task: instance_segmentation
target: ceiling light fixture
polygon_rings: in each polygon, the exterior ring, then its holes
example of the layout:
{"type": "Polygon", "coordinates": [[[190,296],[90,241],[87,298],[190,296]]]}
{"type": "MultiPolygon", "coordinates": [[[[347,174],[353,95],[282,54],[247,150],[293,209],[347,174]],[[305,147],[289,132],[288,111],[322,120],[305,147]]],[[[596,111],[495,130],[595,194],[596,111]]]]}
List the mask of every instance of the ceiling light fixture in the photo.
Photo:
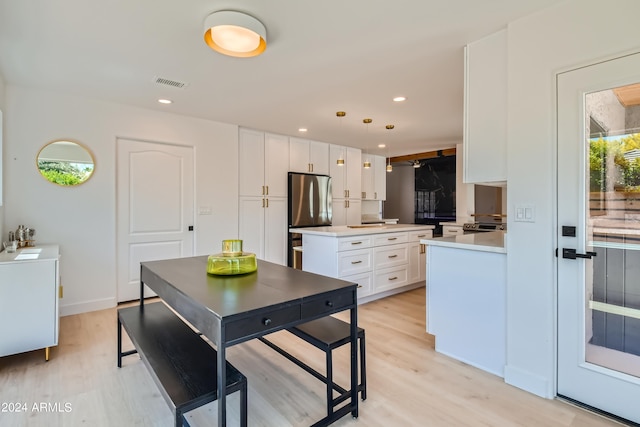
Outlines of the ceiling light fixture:
{"type": "MultiPolygon", "coordinates": [[[[388,155],[387,160],[386,172],[392,172],[393,168],[390,162],[390,158],[388,155]]],[[[395,126],[391,124],[387,125],[386,124],[386,129],[389,130],[395,129],[394,128],[395,126]]],[[[389,154],[387,149],[387,155],[389,154]]]]}
{"type": "Polygon", "coordinates": [[[204,39],[207,45],[212,49],[222,54],[235,57],[250,57],[257,56],[264,52],[266,48],[266,29],[260,21],[253,17],[237,11],[218,11],[207,16],[204,25],[204,39]]]}
{"type": "MultiPolygon", "coordinates": [[[[371,166],[371,162],[366,151],[366,146],[368,141],[366,142],[365,143],[365,160],[363,163],[363,167],[368,170],[371,166]]],[[[368,118],[364,118],[363,121],[367,126],[367,140],[368,138],[368,126],[372,121],[372,119],[368,118]]]]}
{"type": "Polygon", "coordinates": [[[158,102],[162,104],[171,104],[172,102],[172,100],[168,99],[158,99],[158,102]]]}
{"type": "Polygon", "coordinates": [[[301,132],[306,132],[309,130],[306,128],[299,128],[298,131],[301,132]]]}
{"type": "Polygon", "coordinates": [[[394,97],[393,100],[395,102],[402,102],[406,100],[406,97],[402,96],[397,96],[399,97],[394,97]]]}

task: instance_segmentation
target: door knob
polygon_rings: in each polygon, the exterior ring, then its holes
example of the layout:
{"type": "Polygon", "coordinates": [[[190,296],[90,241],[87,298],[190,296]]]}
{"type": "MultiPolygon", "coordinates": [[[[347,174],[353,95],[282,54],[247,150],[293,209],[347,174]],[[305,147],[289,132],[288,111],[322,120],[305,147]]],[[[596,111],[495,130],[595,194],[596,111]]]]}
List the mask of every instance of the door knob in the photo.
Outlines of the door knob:
{"type": "Polygon", "coordinates": [[[577,249],[563,248],[562,253],[562,257],[566,259],[575,259],[579,258],[590,259],[595,256],[598,254],[595,252],[587,251],[585,254],[577,253],[576,250],[577,249]]]}

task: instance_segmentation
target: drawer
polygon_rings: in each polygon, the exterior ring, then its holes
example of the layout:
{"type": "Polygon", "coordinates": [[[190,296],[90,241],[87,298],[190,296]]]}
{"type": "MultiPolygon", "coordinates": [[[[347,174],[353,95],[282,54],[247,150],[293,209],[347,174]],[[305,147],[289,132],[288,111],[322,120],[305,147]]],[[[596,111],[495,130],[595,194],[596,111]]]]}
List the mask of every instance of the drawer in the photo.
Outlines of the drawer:
{"type": "Polygon", "coordinates": [[[408,232],[399,232],[397,233],[387,233],[379,234],[374,236],[374,245],[378,246],[390,244],[406,243],[408,240],[408,232]]]}
{"type": "Polygon", "coordinates": [[[358,298],[370,295],[373,290],[373,273],[369,272],[365,273],[358,274],[342,277],[340,279],[358,284],[357,293],[358,298]]]}
{"type": "Polygon", "coordinates": [[[337,312],[349,306],[353,303],[353,295],[351,291],[346,291],[337,294],[333,294],[328,297],[319,298],[306,302],[302,303],[301,314],[302,318],[307,318],[316,316],[322,314],[327,314],[337,312]]]}
{"type": "Polygon", "coordinates": [[[357,236],[355,237],[340,238],[338,244],[338,251],[352,250],[357,249],[368,248],[372,246],[372,240],[373,240],[371,236],[357,236]]]}
{"type": "Polygon", "coordinates": [[[445,226],[447,225],[443,226],[443,236],[448,236],[461,235],[463,234],[463,230],[461,226],[445,226]]]}
{"type": "Polygon", "coordinates": [[[341,277],[349,275],[371,271],[373,267],[373,249],[359,249],[361,250],[346,251],[337,253],[338,260],[338,277],[341,277]]]}
{"type": "Polygon", "coordinates": [[[402,267],[393,267],[377,271],[374,277],[374,291],[379,292],[403,286],[407,284],[407,270],[406,265],[402,267]]]}
{"type": "Polygon", "coordinates": [[[422,239],[429,238],[433,237],[433,230],[427,229],[429,230],[424,230],[409,232],[409,242],[414,242],[418,241],[422,239]]]}
{"type": "Polygon", "coordinates": [[[408,244],[400,244],[398,245],[394,245],[382,246],[374,248],[374,265],[376,270],[378,269],[407,264],[409,259],[408,252],[408,244]]]}
{"type": "Polygon", "coordinates": [[[258,334],[262,335],[265,331],[276,330],[283,325],[296,321],[300,319],[300,306],[296,305],[265,312],[263,315],[238,320],[227,323],[226,328],[226,333],[227,341],[232,341],[239,338],[250,336],[254,334],[258,334]]]}

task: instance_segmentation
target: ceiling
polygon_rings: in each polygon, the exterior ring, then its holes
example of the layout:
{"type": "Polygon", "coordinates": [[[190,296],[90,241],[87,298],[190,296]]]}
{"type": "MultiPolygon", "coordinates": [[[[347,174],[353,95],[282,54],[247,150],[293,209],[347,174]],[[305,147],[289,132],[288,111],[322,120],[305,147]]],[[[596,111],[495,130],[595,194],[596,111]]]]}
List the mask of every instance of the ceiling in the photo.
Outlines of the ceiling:
{"type": "Polygon", "coordinates": [[[314,1],[292,0],[118,0],[98,1],[76,0],[0,0],[0,73],[7,84],[37,88],[240,125],[256,129],[356,147],[393,156],[448,148],[462,140],[463,106],[463,45],[506,27],[506,23],[556,3],[561,0],[330,0],[314,1]],[[219,10],[241,10],[261,20],[267,29],[268,47],[263,55],[253,58],[228,58],[208,49],[203,40],[203,21],[209,13],[219,10]],[[154,82],[158,77],[188,83],[180,89],[154,82]],[[407,96],[404,103],[392,103],[393,96],[407,96]],[[157,98],[170,98],[172,105],[158,104],[157,98]],[[338,110],[348,113],[344,118],[335,117],[338,110]],[[366,126],[361,119],[372,118],[373,122],[366,126]],[[395,124],[395,130],[385,130],[386,124],[395,124]],[[308,128],[306,135],[298,132],[300,127],[308,128]],[[373,148],[386,142],[387,149],[373,148]]]}

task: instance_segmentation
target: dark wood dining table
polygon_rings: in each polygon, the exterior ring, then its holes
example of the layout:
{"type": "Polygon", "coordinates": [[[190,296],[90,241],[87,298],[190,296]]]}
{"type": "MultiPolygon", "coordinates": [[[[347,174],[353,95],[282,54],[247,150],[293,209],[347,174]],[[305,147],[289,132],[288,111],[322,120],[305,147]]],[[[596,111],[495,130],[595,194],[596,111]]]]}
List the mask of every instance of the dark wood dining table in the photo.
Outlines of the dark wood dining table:
{"type": "Polygon", "coordinates": [[[166,303],[211,341],[217,349],[217,375],[218,427],[226,427],[226,349],[231,346],[312,320],[346,310],[350,310],[350,378],[351,386],[350,399],[332,415],[316,422],[313,426],[327,426],[350,412],[355,419],[358,415],[357,328],[357,284],[311,273],[260,260],[257,271],[242,275],[216,276],[207,274],[207,256],[192,257],[142,262],[140,288],[142,305],[144,300],[144,285],[148,286],[166,303]]]}

